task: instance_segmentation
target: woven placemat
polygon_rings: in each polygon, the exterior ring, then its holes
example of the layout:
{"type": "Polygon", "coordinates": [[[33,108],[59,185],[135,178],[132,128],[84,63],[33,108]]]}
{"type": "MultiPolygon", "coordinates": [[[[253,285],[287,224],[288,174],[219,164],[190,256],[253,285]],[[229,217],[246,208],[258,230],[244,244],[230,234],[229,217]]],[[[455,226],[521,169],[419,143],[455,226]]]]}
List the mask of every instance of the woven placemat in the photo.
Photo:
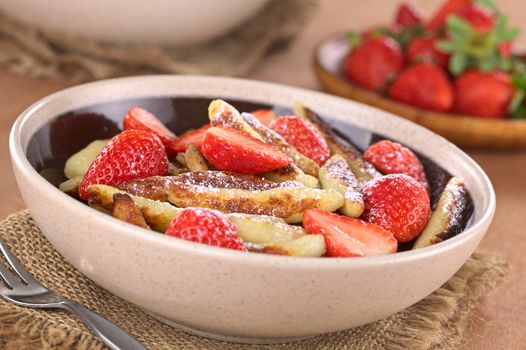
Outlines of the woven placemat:
{"type": "Polygon", "coordinates": [[[151,45],[124,45],[108,44],[74,36],[67,33],[47,32],[22,23],[0,12],[0,62],[17,72],[37,77],[47,77],[60,78],[75,82],[130,75],[167,73],[201,74],[235,76],[246,75],[270,51],[283,48],[299,33],[316,9],[317,0],[272,0],[257,14],[229,33],[202,45],[190,48],[176,49],[151,45]]]}
{"type": "MultiPolygon", "coordinates": [[[[38,280],[57,293],[82,304],[111,320],[138,339],[149,349],[220,349],[231,350],[260,349],[270,350],[297,349],[364,349],[373,350],[380,349],[391,350],[414,349],[453,349],[463,344],[472,309],[477,302],[501,281],[508,271],[508,265],[493,254],[474,254],[455,276],[434,293],[413,306],[386,319],[358,328],[320,336],[296,343],[258,346],[229,343],[193,336],[172,328],[152,318],[133,305],[113,295],[85,277],[63,259],[43,236],[27,211],[22,211],[7,218],[0,226],[0,236],[5,240],[27,268],[38,280]]],[[[59,349],[101,349],[106,348],[99,341],[75,316],[63,311],[48,311],[18,307],[0,299],[0,349],[7,350],[59,349]]]]}

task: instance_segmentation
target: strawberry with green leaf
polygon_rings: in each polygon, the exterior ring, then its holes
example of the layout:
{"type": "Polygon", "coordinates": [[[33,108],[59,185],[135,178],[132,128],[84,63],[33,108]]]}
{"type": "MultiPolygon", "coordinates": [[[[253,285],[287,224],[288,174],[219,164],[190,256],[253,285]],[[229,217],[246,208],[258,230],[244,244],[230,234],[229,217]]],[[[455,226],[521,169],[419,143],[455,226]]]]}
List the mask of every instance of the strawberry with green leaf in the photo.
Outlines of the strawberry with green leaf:
{"type": "Polygon", "coordinates": [[[512,61],[509,55],[509,44],[518,34],[518,30],[508,28],[507,23],[507,18],[501,15],[495,18],[490,17],[489,10],[483,9],[476,4],[470,8],[466,8],[457,15],[450,15],[447,19],[447,25],[446,29],[447,39],[438,42],[437,46],[440,51],[450,54],[449,69],[452,74],[459,75],[471,68],[478,69],[484,72],[490,72],[496,70],[510,71],[512,65],[512,61]]]}
{"type": "Polygon", "coordinates": [[[526,59],[512,54],[512,41],[518,34],[517,30],[509,27],[507,19],[497,8],[493,0],[445,0],[435,15],[428,21],[424,21],[418,10],[406,2],[402,2],[397,11],[394,23],[390,26],[377,27],[366,34],[348,36],[354,47],[345,67],[347,75],[356,85],[386,94],[391,98],[400,102],[431,110],[492,118],[512,117],[526,118],[526,59]],[[398,44],[397,53],[385,49],[389,42],[398,44]],[[404,61],[400,68],[400,55],[404,61]]]}

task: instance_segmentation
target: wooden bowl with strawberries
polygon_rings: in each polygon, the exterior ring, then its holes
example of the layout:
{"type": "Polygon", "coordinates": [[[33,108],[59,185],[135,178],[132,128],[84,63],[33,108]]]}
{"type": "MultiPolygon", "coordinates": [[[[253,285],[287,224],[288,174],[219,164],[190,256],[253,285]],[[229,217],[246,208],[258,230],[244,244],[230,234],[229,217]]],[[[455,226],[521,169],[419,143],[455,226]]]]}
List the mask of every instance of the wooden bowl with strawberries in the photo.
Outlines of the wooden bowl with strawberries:
{"type": "Polygon", "coordinates": [[[491,1],[481,0],[447,0],[429,20],[424,19],[417,8],[404,2],[400,5],[393,24],[372,28],[360,33],[338,33],[323,40],[317,47],[314,57],[314,71],[324,88],[331,93],[374,106],[416,122],[447,138],[459,146],[490,149],[526,149],[526,57],[510,49],[519,31],[509,28],[505,15],[501,14],[491,1]]]}

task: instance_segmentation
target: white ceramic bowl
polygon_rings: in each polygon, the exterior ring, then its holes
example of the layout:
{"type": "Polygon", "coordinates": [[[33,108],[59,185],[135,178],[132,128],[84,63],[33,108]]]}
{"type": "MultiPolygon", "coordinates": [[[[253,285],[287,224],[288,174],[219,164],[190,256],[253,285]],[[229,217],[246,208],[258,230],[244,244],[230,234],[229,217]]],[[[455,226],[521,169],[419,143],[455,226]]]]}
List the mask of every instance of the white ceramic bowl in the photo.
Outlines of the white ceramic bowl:
{"type": "Polygon", "coordinates": [[[65,32],[103,41],[133,43],[158,43],[173,46],[180,46],[196,44],[209,40],[227,32],[252,16],[266,4],[269,0],[148,0],[102,0],[80,1],[56,0],[1,0],[0,10],[24,22],[45,30],[65,32]]]}
{"type": "Polygon", "coordinates": [[[362,325],[388,316],[412,305],[437,289],[456,272],[469,257],[482,239],[492,219],[495,208],[495,198],[491,183],[478,165],[462,151],[441,137],[413,123],[370,107],[321,93],[267,83],[235,79],[188,76],[148,76],[103,81],[74,87],[46,97],[27,109],[14,124],[10,137],[12,163],[21,193],[30,212],[45,235],[62,255],[85,275],[108,290],[165,320],[210,336],[233,340],[268,342],[320,334],[362,325]],[[465,232],[432,247],[384,256],[360,258],[294,258],[233,251],[185,241],[149,232],[96,211],[62,193],[36,172],[26,157],[27,147],[34,133],[59,114],[97,104],[126,99],[168,96],[197,96],[244,100],[288,106],[295,100],[301,100],[333,122],[356,124],[402,142],[425,155],[451,173],[464,179],[473,198],[474,206],[473,220],[465,232]]]}

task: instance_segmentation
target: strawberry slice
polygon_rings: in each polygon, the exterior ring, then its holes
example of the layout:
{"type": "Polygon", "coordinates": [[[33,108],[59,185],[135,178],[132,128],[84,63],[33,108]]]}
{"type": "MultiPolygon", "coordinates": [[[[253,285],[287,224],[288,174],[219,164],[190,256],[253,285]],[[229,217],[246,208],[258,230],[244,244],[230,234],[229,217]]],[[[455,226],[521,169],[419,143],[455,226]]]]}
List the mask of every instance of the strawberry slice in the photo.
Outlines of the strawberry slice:
{"type": "Polygon", "coordinates": [[[368,222],[376,224],[390,231],[399,242],[408,242],[419,236],[427,224],[430,211],[430,202],[428,193],[424,187],[414,179],[404,174],[393,174],[376,178],[367,183],[364,187],[363,194],[365,209],[361,218],[368,222]]]}
{"type": "Polygon", "coordinates": [[[262,109],[260,110],[252,111],[250,114],[257,118],[260,122],[266,126],[268,126],[275,118],[276,120],[276,115],[274,111],[272,110],[266,109],[262,109]]]}
{"type": "Polygon", "coordinates": [[[236,229],[226,216],[220,212],[215,210],[200,208],[189,208],[183,210],[178,216],[173,219],[166,231],[167,235],[195,242],[226,248],[245,251],[246,248],[236,229]]]}
{"type": "Polygon", "coordinates": [[[303,221],[303,225],[309,234],[323,234],[326,244],[327,256],[334,257],[356,257],[380,255],[397,252],[397,242],[392,233],[377,225],[360,220],[339,215],[316,209],[309,209],[304,212],[303,221]]]}
{"type": "Polygon", "coordinates": [[[148,131],[131,129],[124,131],[114,137],[108,142],[88,169],[79,187],[79,197],[86,201],[89,197],[87,189],[91,184],[99,184],[114,185],[131,180],[136,179],[159,175],[167,175],[168,169],[168,161],[166,152],[164,146],[159,138],[154,134],[148,131]]]}
{"type": "Polygon", "coordinates": [[[426,29],[430,31],[435,31],[442,28],[446,25],[447,18],[449,15],[456,14],[463,10],[465,8],[471,5],[473,0],[447,0],[426,25],[426,29]]]}
{"type": "Polygon", "coordinates": [[[412,27],[422,23],[422,19],[423,17],[419,9],[410,3],[404,2],[399,5],[399,7],[395,19],[395,24],[404,27],[412,27]]]}
{"type": "Polygon", "coordinates": [[[180,136],[176,142],[175,141],[174,149],[177,153],[186,151],[187,147],[191,144],[195,145],[196,147],[200,149],[203,141],[204,136],[207,131],[212,126],[209,124],[205,124],[200,128],[187,133],[180,136]]]}
{"type": "Polygon", "coordinates": [[[398,143],[387,140],[383,140],[374,144],[370,145],[363,155],[364,159],[370,162],[378,170],[384,174],[405,174],[417,180],[429,191],[430,188],[422,164],[415,154],[408,148],[398,143]]]}
{"type": "Polygon", "coordinates": [[[124,130],[136,129],[148,131],[154,133],[161,140],[165,147],[168,155],[174,155],[178,152],[175,151],[175,144],[177,140],[177,136],[168,129],[166,127],[155,115],[145,109],[138,107],[132,107],[127,113],[124,119],[123,124],[124,130]]]}
{"type": "Polygon", "coordinates": [[[275,147],[259,140],[242,131],[232,128],[219,126],[210,128],[205,134],[201,150],[204,157],[219,170],[226,171],[231,171],[246,174],[257,174],[266,172],[289,165],[293,161],[290,157],[279,150],[275,147]]]}
{"type": "Polygon", "coordinates": [[[294,116],[280,116],[268,126],[282,136],[288,143],[294,147],[301,153],[307,157],[315,161],[320,165],[323,165],[328,158],[330,158],[330,151],[329,146],[326,140],[317,128],[312,125],[308,120],[294,116]]]}

